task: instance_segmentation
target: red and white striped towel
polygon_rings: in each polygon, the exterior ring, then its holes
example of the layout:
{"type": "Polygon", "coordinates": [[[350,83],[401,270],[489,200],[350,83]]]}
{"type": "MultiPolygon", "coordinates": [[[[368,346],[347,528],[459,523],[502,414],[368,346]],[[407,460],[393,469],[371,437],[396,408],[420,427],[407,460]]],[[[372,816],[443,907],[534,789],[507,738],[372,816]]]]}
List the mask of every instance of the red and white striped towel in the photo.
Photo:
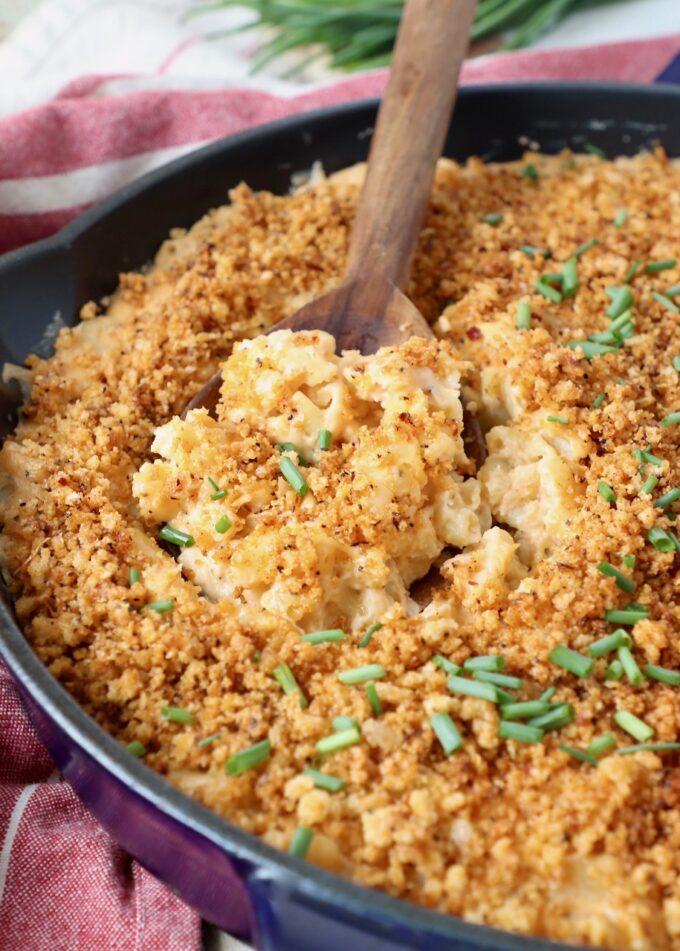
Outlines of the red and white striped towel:
{"type": "MultiPolygon", "coordinates": [[[[156,951],[194,951],[200,945],[200,924],[196,915],[117,847],[54,772],[53,766],[26,719],[6,668],[0,668],[0,945],[12,951],[156,951]]],[[[0,251],[6,251],[54,232],[84,208],[140,174],[209,141],[282,116],[338,102],[379,94],[385,85],[385,72],[370,73],[288,100],[252,90],[199,91],[156,88],[140,89],[139,79],[90,76],[71,84],[57,98],[26,112],[0,119],[0,251]]],[[[462,82],[473,83],[534,79],[572,79],[650,81],[680,52],[680,34],[656,40],[578,49],[501,55],[465,64],[462,82]]]]}

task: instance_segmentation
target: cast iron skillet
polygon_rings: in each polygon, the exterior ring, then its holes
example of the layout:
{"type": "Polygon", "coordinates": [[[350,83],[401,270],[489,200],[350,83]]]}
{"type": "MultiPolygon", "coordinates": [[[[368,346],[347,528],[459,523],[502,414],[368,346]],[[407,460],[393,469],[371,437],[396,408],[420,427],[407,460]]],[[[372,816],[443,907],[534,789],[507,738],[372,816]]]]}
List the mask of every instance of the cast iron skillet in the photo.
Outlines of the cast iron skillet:
{"type": "MultiPolygon", "coordinates": [[[[210,921],[267,949],[381,951],[402,948],[514,951],[547,951],[554,944],[462,922],[357,886],[271,848],[187,798],[127,752],[86,715],[40,663],[18,629],[5,591],[0,604],[0,651],[14,675],[37,730],[62,773],[102,824],[126,849],[210,921]]],[[[284,120],[208,146],[148,175],[91,209],[54,237],[0,258],[0,359],[21,364],[28,353],[43,348],[44,333],[57,311],[65,323],[72,323],[82,303],[114,290],[119,271],[137,268],[147,262],[172,227],[191,224],[209,208],[224,203],[227,189],[245,178],[253,188],[287,192],[291,174],[320,159],[329,173],[365,158],[378,103],[371,101],[341,106],[284,120]]],[[[544,84],[461,89],[444,154],[461,160],[472,154],[491,160],[517,159],[529,140],[548,152],[592,142],[611,155],[632,154],[661,140],[671,156],[680,156],[680,88],[618,85],[544,84]]],[[[6,386],[0,393],[0,439],[14,424],[19,395],[6,386]]]]}

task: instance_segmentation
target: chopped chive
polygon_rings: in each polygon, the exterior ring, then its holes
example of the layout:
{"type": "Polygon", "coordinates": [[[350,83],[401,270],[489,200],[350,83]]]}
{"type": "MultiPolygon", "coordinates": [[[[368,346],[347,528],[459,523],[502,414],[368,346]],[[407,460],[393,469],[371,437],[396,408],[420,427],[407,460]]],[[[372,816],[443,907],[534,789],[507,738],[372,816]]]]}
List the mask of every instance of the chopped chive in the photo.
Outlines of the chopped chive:
{"type": "Polygon", "coordinates": [[[185,725],[190,725],[194,723],[194,717],[191,712],[183,708],[174,706],[165,706],[160,709],[160,714],[162,718],[168,721],[185,725]]]}
{"type": "Polygon", "coordinates": [[[197,744],[199,748],[205,748],[211,745],[218,740],[222,736],[221,732],[217,732],[208,736],[203,739],[197,744]]]}
{"type": "Polygon", "coordinates": [[[650,739],[654,734],[654,729],[636,716],[625,710],[617,710],[614,715],[614,719],[618,726],[633,737],[640,742],[645,742],[650,739]]]}
{"type": "Polygon", "coordinates": [[[225,533],[232,527],[232,523],[228,516],[224,515],[217,520],[214,527],[216,531],[221,534],[225,533]]]}
{"type": "Polygon", "coordinates": [[[657,527],[652,527],[647,534],[647,538],[656,550],[666,553],[672,551],[674,548],[674,544],[672,539],[666,531],[657,527]]]}
{"type": "Polygon", "coordinates": [[[372,681],[365,684],[364,689],[365,691],[374,716],[379,717],[383,712],[383,708],[375,685],[372,681]]]}
{"type": "Polygon", "coordinates": [[[632,453],[633,457],[643,463],[647,463],[657,465],[662,465],[664,460],[656,456],[650,451],[651,447],[646,450],[642,450],[638,448],[633,448],[632,453]]]}
{"type": "Polygon", "coordinates": [[[680,411],[676,411],[670,414],[669,414],[661,420],[661,425],[665,427],[676,424],[680,423],[680,411]]]}
{"type": "Polygon", "coordinates": [[[630,648],[633,642],[629,634],[621,628],[620,628],[610,634],[601,638],[589,645],[588,650],[589,655],[594,658],[599,658],[624,646],[630,648]]]}
{"type": "Polygon", "coordinates": [[[347,635],[340,629],[329,629],[302,635],[301,640],[314,645],[330,642],[337,642],[347,640],[347,635]]]}
{"type": "Polygon", "coordinates": [[[622,563],[630,570],[634,570],[636,566],[636,556],[632,554],[627,554],[623,556],[622,563]]]}
{"type": "Polygon", "coordinates": [[[477,669],[473,671],[473,679],[483,682],[490,683],[497,686],[518,690],[522,688],[523,683],[520,678],[484,669],[477,669]]]}
{"type": "Polygon", "coordinates": [[[616,290],[616,294],[612,298],[612,300],[606,312],[609,318],[614,319],[618,317],[632,307],[634,300],[630,287],[624,284],[616,290]]]}
{"type": "Polygon", "coordinates": [[[677,263],[677,259],[668,259],[656,262],[651,262],[645,265],[644,272],[647,274],[652,274],[661,272],[675,267],[677,263]]]}
{"type": "Polygon", "coordinates": [[[554,705],[546,713],[532,718],[528,721],[528,725],[541,728],[545,733],[560,728],[573,722],[574,716],[573,708],[567,703],[563,703],[554,705]]]}
{"type": "Polygon", "coordinates": [[[468,671],[482,670],[489,671],[500,671],[504,669],[505,665],[505,659],[500,655],[484,655],[471,657],[464,661],[463,668],[468,671]]]}
{"type": "Polygon", "coordinates": [[[587,658],[580,654],[565,646],[560,644],[553,648],[547,657],[551,662],[573,674],[579,677],[585,677],[589,676],[593,668],[594,662],[591,658],[587,658]]]}
{"type": "Polygon", "coordinates": [[[181,547],[191,547],[195,544],[195,540],[192,535],[168,525],[164,525],[160,530],[159,537],[165,541],[181,547]]]}
{"type": "Polygon", "coordinates": [[[622,664],[617,658],[610,663],[605,675],[605,681],[614,681],[619,682],[622,678],[624,673],[622,664]]]}
{"type": "Polygon", "coordinates": [[[522,177],[535,181],[539,180],[539,173],[537,167],[533,163],[529,163],[525,165],[521,173],[522,177]]]}
{"type": "Polygon", "coordinates": [[[656,743],[642,743],[617,749],[617,755],[626,755],[642,751],[650,751],[654,752],[673,751],[680,750],[680,742],[660,742],[656,743]]]}
{"type": "Polygon", "coordinates": [[[623,284],[629,284],[639,269],[641,264],[641,260],[635,260],[630,266],[626,272],[623,278],[623,284]]]}
{"type": "Polygon", "coordinates": [[[299,696],[300,709],[304,709],[308,707],[308,702],[289,666],[284,661],[272,671],[274,677],[280,685],[286,695],[297,693],[299,696]]]}
{"type": "Polygon", "coordinates": [[[680,672],[671,670],[652,664],[646,664],[642,671],[651,679],[665,683],[674,686],[680,686],[680,672]]]}
{"type": "Polygon", "coordinates": [[[432,659],[432,663],[444,671],[449,674],[457,675],[461,672],[462,668],[441,655],[435,655],[432,659]]]}
{"type": "Polygon", "coordinates": [[[569,424],[569,419],[565,417],[562,417],[550,415],[546,417],[547,422],[562,424],[569,424]]]}
{"type": "Polygon", "coordinates": [[[435,714],[430,717],[430,723],[432,728],[447,756],[461,748],[463,744],[463,739],[459,731],[448,714],[444,712],[435,714]]]}
{"type": "Polygon", "coordinates": [[[607,577],[613,578],[619,588],[629,594],[634,592],[636,586],[633,580],[608,562],[604,561],[597,565],[597,570],[602,574],[607,577]]]}
{"type": "Polygon", "coordinates": [[[546,702],[552,699],[552,698],[556,692],[557,688],[553,685],[551,685],[542,693],[539,699],[546,702]]]}
{"type": "Polygon", "coordinates": [[[590,249],[595,246],[599,244],[599,240],[597,238],[593,238],[579,246],[573,253],[573,257],[577,258],[590,249]]]}
{"type": "Polygon", "coordinates": [[[138,740],[134,740],[127,744],[126,748],[129,753],[138,758],[144,757],[147,751],[145,745],[138,740]]]}
{"type": "Polygon", "coordinates": [[[299,497],[303,499],[309,488],[308,484],[294,463],[286,456],[282,456],[279,462],[279,468],[281,473],[288,482],[299,497]]]}
{"type": "Polygon", "coordinates": [[[640,686],[645,682],[645,678],[631,652],[629,647],[625,646],[621,646],[618,650],[618,657],[621,662],[624,672],[632,686],[640,686]]]}
{"type": "Polygon", "coordinates": [[[541,275],[539,279],[544,283],[561,287],[564,281],[564,276],[562,272],[546,272],[541,275]]]}
{"type": "Polygon", "coordinates": [[[156,611],[158,613],[166,613],[170,611],[174,608],[174,602],[172,598],[165,598],[148,603],[147,606],[150,610],[156,611]]]}
{"type": "Polygon", "coordinates": [[[607,733],[594,740],[587,746],[586,751],[589,754],[597,758],[613,746],[616,745],[616,739],[612,733],[607,733]]]}
{"type": "Polygon", "coordinates": [[[642,620],[647,619],[648,613],[648,609],[640,610],[631,607],[623,609],[612,609],[605,612],[605,619],[608,623],[626,625],[633,625],[642,620]]]}
{"type": "Polygon", "coordinates": [[[252,659],[253,663],[259,663],[261,659],[261,651],[259,650],[255,650],[252,656],[252,659]]]}
{"type": "Polygon", "coordinates": [[[531,307],[529,303],[525,301],[521,301],[517,303],[516,314],[516,319],[515,323],[516,329],[531,329],[531,307]]]}
{"type": "Polygon", "coordinates": [[[288,452],[292,452],[296,455],[299,466],[303,467],[307,466],[307,462],[304,457],[293,443],[288,442],[277,443],[277,448],[283,453],[288,452]]]}
{"type": "Polygon", "coordinates": [[[574,296],[579,286],[579,282],[577,270],[577,257],[571,257],[565,262],[562,273],[563,277],[562,286],[562,292],[564,299],[569,298],[574,296]]]}
{"type": "Polygon", "coordinates": [[[599,409],[604,402],[606,397],[604,392],[599,392],[595,398],[592,404],[592,409],[599,409]]]}
{"type": "Polygon", "coordinates": [[[537,279],[534,283],[535,290],[554,303],[559,304],[562,300],[562,296],[561,292],[547,283],[546,283],[541,279],[537,279]]]}
{"type": "Polygon", "coordinates": [[[654,507],[664,509],[668,507],[680,497],[680,488],[675,488],[666,493],[654,502],[654,507]]]}
{"type": "Polygon", "coordinates": [[[639,494],[651,494],[658,483],[659,479],[653,475],[647,478],[639,490],[639,494]]]}
{"type": "Polygon", "coordinates": [[[309,776],[313,780],[314,786],[332,793],[340,791],[346,786],[346,782],[341,778],[326,774],[316,769],[309,767],[303,768],[303,775],[309,776]]]}
{"type": "Polygon", "coordinates": [[[131,567],[129,571],[129,585],[132,586],[138,582],[141,577],[141,573],[139,569],[135,567],[131,567]]]}
{"type": "Polygon", "coordinates": [[[508,720],[525,719],[542,716],[550,710],[550,705],[540,699],[534,700],[510,703],[503,705],[501,709],[501,717],[508,720]]]}
{"type": "Polygon", "coordinates": [[[376,622],[369,627],[365,634],[359,642],[359,646],[363,648],[367,647],[376,631],[378,631],[382,626],[381,622],[376,622]]]}
{"type": "MultiPolygon", "coordinates": [[[[508,703],[512,703],[516,702],[516,697],[509,693],[501,687],[496,685],[495,687],[497,698],[497,702],[501,705],[508,703]]],[[[478,675],[485,672],[475,672],[472,677],[477,680],[483,679],[478,675]]]]}
{"type": "Polygon", "coordinates": [[[326,451],[330,449],[332,441],[332,435],[330,431],[326,429],[323,429],[319,431],[317,439],[317,448],[322,451],[326,451]]]}
{"type": "Polygon", "coordinates": [[[584,145],[584,151],[597,157],[605,161],[607,157],[605,152],[599,147],[587,141],[584,145]]]}
{"type": "Polygon", "coordinates": [[[268,737],[230,756],[226,762],[226,771],[231,776],[236,776],[264,762],[269,756],[271,752],[271,743],[268,737]]]}
{"type": "Polygon", "coordinates": [[[652,297],[667,310],[675,314],[680,314],[680,307],[666,296],[655,291],[652,293],[652,297]]]}
{"type": "Polygon", "coordinates": [[[597,356],[601,356],[615,352],[617,348],[615,347],[589,340],[574,340],[566,342],[565,347],[574,350],[578,349],[582,350],[585,359],[590,360],[597,356]]]}
{"type": "Polygon", "coordinates": [[[498,694],[496,688],[491,684],[483,683],[452,675],[448,681],[448,689],[452,693],[465,695],[487,700],[493,703],[498,703],[498,694]]]}
{"type": "Polygon", "coordinates": [[[305,858],[311,844],[315,832],[310,828],[300,826],[296,830],[288,850],[289,854],[293,855],[299,858],[305,858]]]}
{"type": "Polygon", "coordinates": [[[622,228],[628,220],[628,211],[622,208],[617,214],[614,219],[614,226],[618,229],[622,228]]]}
{"type": "Polygon", "coordinates": [[[597,759],[591,754],[587,752],[566,744],[560,744],[559,749],[563,752],[576,759],[581,762],[583,762],[593,766],[597,766],[597,759]]]}
{"type": "Polygon", "coordinates": [[[503,738],[531,744],[540,743],[543,737],[543,732],[540,728],[521,723],[503,720],[499,724],[498,735],[503,738]]]}
{"type": "Polygon", "coordinates": [[[335,732],[340,732],[348,729],[355,728],[361,730],[358,722],[355,718],[344,715],[338,715],[332,719],[332,727],[335,732]]]}
{"type": "Polygon", "coordinates": [[[617,497],[615,492],[611,486],[605,481],[599,481],[597,487],[598,492],[608,503],[613,504],[616,500],[617,497]]]}
{"type": "MultiPolygon", "coordinates": [[[[673,368],[679,373],[680,373],[680,355],[678,355],[673,358],[672,363],[673,368]]],[[[679,288],[679,292],[680,294],[680,290],[679,288]]]]}
{"type": "Polygon", "coordinates": [[[503,215],[500,213],[492,213],[485,215],[482,219],[483,222],[490,225],[495,226],[499,224],[503,221],[503,215]]]}
{"type": "Polygon", "coordinates": [[[382,665],[376,664],[372,664],[340,672],[337,675],[338,679],[345,685],[356,685],[369,680],[380,679],[386,676],[386,670],[382,665]]]}
{"type": "Polygon", "coordinates": [[[546,260],[552,257],[552,252],[548,249],[543,249],[530,245],[522,245],[518,248],[521,251],[531,259],[534,259],[539,252],[546,260]]]}
{"type": "Polygon", "coordinates": [[[228,494],[227,490],[220,489],[216,482],[209,476],[207,478],[210,484],[214,491],[211,495],[211,500],[219,500],[223,498],[228,494]]]}
{"type": "Polygon", "coordinates": [[[326,754],[338,751],[359,743],[361,739],[361,735],[358,727],[354,726],[334,733],[317,741],[316,746],[317,751],[322,754],[326,754]]]}

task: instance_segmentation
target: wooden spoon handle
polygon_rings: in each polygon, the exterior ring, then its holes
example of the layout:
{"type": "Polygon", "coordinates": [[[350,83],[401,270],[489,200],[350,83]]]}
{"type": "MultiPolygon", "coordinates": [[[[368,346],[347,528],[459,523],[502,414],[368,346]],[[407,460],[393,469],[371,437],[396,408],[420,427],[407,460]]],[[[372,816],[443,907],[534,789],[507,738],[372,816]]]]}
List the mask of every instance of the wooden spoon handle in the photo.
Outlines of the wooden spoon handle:
{"type": "Polygon", "coordinates": [[[456,95],[458,74],[467,49],[477,0],[407,0],[396,44],[389,81],[381,106],[370,152],[367,176],[361,193],[351,237],[346,279],[359,285],[363,274],[369,280],[380,275],[400,289],[405,286],[430,190],[437,160],[440,156],[456,95]]]}

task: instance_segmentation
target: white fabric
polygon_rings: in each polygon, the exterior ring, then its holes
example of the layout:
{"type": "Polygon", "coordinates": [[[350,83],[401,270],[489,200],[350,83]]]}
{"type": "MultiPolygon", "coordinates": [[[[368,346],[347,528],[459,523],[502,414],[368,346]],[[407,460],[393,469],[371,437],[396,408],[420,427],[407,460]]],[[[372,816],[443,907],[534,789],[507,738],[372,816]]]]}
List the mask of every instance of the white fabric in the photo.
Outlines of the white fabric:
{"type": "MultiPolygon", "coordinates": [[[[87,73],[146,74],[144,79],[117,80],[120,89],[156,86],[180,86],[184,88],[245,85],[283,95],[292,95],[335,77],[323,60],[316,61],[293,79],[285,76],[293,63],[301,61],[302,54],[292,53],[252,76],[248,56],[264,33],[238,32],[218,39],[210,38],[214,33],[242,25],[251,15],[242,9],[224,9],[200,16],[187,16],[198,4],[193,0],[42,0],[0,0],[0,25],[15,23],[18,13],[35,6],[0,45],[0,115],[5,115],[48,99],[72,79],[87,73]]],[[[535,45],[539,48],[574,46],[664,35],[677,29],[680,0],[621,0],[570,17],[535,45]]]]}

